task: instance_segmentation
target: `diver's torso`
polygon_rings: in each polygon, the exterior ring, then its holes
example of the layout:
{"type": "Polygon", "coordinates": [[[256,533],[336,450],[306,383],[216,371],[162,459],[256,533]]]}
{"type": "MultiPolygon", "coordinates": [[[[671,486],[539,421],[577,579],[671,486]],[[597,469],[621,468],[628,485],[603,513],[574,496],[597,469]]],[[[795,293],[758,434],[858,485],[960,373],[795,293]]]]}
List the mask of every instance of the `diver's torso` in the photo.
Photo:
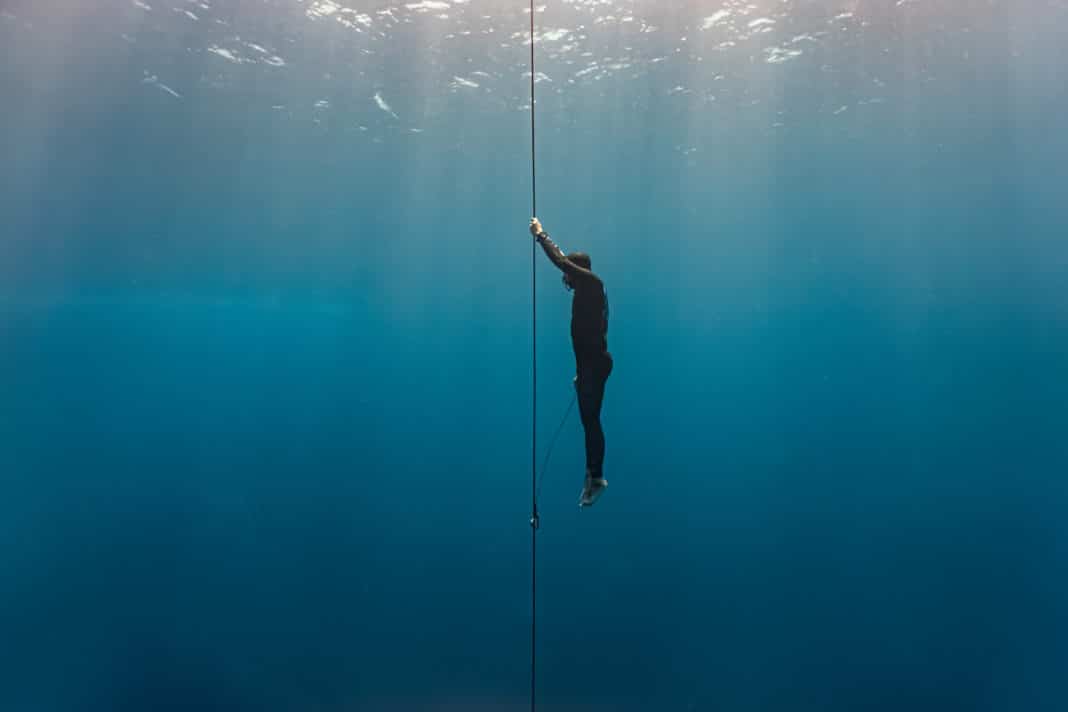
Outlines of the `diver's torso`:
{"type": "Polygon", "coordinates": [[[594,360],[601,360],[607,357],[607,342],[608,312],[607,297],[602,283],[598,280],[591,284],[577,286],[573,297],[571,331],[576,360],[579,365],[594,360]]]}

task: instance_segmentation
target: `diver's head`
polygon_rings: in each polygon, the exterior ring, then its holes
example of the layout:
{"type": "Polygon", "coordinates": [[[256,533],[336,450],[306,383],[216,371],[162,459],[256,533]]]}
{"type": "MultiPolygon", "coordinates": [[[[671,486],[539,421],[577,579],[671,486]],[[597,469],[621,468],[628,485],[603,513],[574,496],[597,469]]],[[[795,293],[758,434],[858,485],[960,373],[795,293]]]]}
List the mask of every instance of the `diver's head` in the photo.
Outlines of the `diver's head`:
{"type": "MultiPolygon", "coordinates": [[[[573,264],[587,270],[591,270],[591,260],[588,254],[583,252],[572,252],[567,255],[567,259],[573,264]]],[[[573,286],[569,279],[568,275],[565,273],[562,278],[564,284],[567,289],[572,290],[573,286]]]]}
{"type": "Polygon", "coordinates": [[[591,260],[588,254],[583,252],[572,252],[567,255],[567,259],[574,264],[587,270],[591,270],[591,260]]]}

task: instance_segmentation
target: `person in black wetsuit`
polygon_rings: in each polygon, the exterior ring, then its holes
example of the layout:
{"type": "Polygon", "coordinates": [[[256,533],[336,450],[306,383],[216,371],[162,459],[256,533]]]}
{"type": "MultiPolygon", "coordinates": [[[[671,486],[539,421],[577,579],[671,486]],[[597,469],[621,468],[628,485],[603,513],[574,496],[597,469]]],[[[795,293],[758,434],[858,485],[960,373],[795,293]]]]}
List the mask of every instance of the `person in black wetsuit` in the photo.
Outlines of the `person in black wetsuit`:
{"type": "Polygon", "coordinates": [[[591,271],[591,259],[586,253],[576,252],[565,255],[542,228],[537,217],[531,219],[530,230],[553,264],[563,272],[563,281],[566,287],[574,292],[572,307],[571,335],[576,362],[576,375],[574,380],[585,437],[587,465],[584,486],[579,506],[591,506],[607,486],[603,473],[605,442],[600,416],[606,382],[613,368],[613,359],[607,348],[608,310],[607,296],[602,280],[591,271]]]}

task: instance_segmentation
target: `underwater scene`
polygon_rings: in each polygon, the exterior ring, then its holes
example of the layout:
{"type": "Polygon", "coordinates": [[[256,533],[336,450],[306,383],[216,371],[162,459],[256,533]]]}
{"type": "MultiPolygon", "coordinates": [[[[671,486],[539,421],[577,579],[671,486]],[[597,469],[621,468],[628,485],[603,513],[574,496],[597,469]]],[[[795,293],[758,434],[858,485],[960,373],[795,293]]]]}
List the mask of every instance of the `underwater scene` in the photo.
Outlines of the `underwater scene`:
{"type": "Polygon", "coordinates": [[[1068,0],[0,0],[0,712],[1065,712],[1068,690],[1068,0]]]}

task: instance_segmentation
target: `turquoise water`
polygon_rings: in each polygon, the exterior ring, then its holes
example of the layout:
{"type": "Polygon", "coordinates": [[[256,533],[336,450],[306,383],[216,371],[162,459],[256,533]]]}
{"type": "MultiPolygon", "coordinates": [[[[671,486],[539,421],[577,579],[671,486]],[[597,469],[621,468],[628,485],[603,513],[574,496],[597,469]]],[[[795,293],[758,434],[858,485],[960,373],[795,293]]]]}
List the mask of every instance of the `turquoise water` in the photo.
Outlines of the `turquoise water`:
{"type": "MultiPolygon", "coordinates": [[[[0,0],[0,709],[16,712],[182,710],[363,712],[529,709],[531,373],[530,107],[525,3],[445,0],[414,3],[275,0],[0,0]]],[[[588,251],[611,296],[614,365],[604,404],[609,489],[592,510],[577,509],[585,456],[576,413],[566,422],[543,483],[538,551],[538,709],[557,711],[1062,711],[1068,704],[1068,436],[1067,84],[1068,2],[982,0],[677,2],[574,0],[542,3],[537,12],[538,213],[563,249],[588,251]]],[[[537,261],[538,461],[571,398],[570,297],[543,254],[537,261]]]]}

